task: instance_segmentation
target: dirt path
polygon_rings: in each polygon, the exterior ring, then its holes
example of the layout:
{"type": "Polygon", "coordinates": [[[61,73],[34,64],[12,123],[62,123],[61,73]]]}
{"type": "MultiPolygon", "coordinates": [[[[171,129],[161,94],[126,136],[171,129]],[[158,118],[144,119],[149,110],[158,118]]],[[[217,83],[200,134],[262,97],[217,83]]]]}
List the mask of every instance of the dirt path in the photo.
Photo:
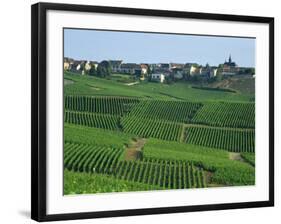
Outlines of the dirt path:
{"type": "Polygon", "coordinates": [[[208,187],[224,187],[228,185],[220,184],[212,182],[212,175],[213,177],[214,173],[209,171],[204,171],[204,173],[206,180],[205,178],[207,186],[208,187]]]}
{"type": "Polygon", "coordinates": [[[123,84],[127,86],[132,86],[140,83],[138,82],[131,82],[133,83],[129,83],[123,84]]]}
{"type": "Polygon", "coordinates": [[[140,158],[141,152],[142,149],[146,142],[146,139],[144,138],[140,138],[136,139],[132,139],[132,141],[128,148],[126,149],[125,156],[125,160],[136,160],[140,158]]]}
{"type": "Polygon", "coordinates": [[[180,142],[185,142],[185,136],[186,138],[185,134],[185,130],[187,126],[188,128],[188,125],[187,124],[183,124],[182,127],[180,139],[180,142]]]}
{"type": "Polygon", "coordinates": [[[242,162],[244,162],[246,161],[242,158],[240,153],[229,152],[229,158],[230,160],[234,160],[242,162]]]}

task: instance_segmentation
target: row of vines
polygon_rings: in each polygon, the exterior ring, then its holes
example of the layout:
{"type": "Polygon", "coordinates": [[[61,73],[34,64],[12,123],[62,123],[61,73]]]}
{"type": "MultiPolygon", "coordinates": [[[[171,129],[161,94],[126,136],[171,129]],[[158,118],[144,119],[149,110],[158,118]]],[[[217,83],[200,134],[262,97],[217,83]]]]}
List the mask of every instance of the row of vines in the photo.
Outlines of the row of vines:
{"type": "Polygon", "coordinates": [[[160,187],[166,189],[173,189],[196,188],[206,187],[206,179],[203,170],[198,168],[191,163],[180,161],[173,161],[154,159],[147,159],[135,161],[122,161],[120,160],[123,150],[114,148],[110,148],[102,146],[95,146],[78,144],[66,142],[65,144],[64,159],[64,167],[69,170],[81,172],[98,173],[110,175],[118,179],[148,184],[160,187]]]}
{"type": "Polygon", "coordinates": [[[106,146],[88,145],[81,144],[71,143],[66,142],[64,148],[64,167],[70,170],[81,172],[100,172],[98,173],[111,172],[115,168],[123,151],[122,149],[114,148],[110,148],[106,146]]]}
{"type": "Polygon", "coordinates": [[[203,106],[201,103],[197,103],[178,101],[171,101],[149,100],[145,100],[147,101],[142,101],[135,107],[131,110],[130,115],[132,115],[138,117],[143,117],[147,119],[158,119],[170,121],[183,122],[189,122],[195,114],[199,108],[203,106]]]}
{"type": "Polygon", "coordinates": [[[191,122],[196,123],[214,126],[226,127],[241,128],[255,128],[255,103],[232,103],[222,102],[220,103],[207,103],[200,109],[198,111],[193,118],[191,122]]]}
{"type": "Polygon", "coordinates": [[[147,138],[151,137],[171,141],[183,141],[187,143],[226,150],[234,152],[255,152],[255,103],[229,103],[225,102],[209,103],[204,104],[200,103],[177,101],[146,100],[140,100],[135,98],[121,97],[103,97],[75,96],[65,96],[65,111],[64,122],[69,123],[104,129],[117,130],[147,138]],[[187,127],[183,134],[183,123],[189,123],[202,124],[210,126],[216,126],[216,128],[210,127],[193,126],[187,127]]]}
{"type": "Polygon", "coordinates": [[[167,161],[155,159],[138,161],[122,161],[117,165],[116,171],[113,175],[117,178],[125,180],[143,183],[161,187],[165,189],[174,189],[197,188],[206,187],[206,182],[203,170],[196,167],[192,164],[186,162],[178,161],[167,161]]]}
{"type": "Polygon", "coordinates": [[[105,114],[100,114],[71,111],[65,111],[64,121],[68,123],[87,126],[92,127],[107,129],[112,130],[118,130],[119,126],[119,122],[120,118],[117,116],[105,114]]]}
{"type": "Polygon", "coordinates": [[[255,134],[254,130],[225,129],[204,127],[187,127],[185,130],[185,142],[188,143],[205,146],[215,148],[224,149],[233,152],[255,152],[255,134]]]}
{"type": "Polygon", "coordinates": [[[121,125],[123,129],[124,132],[135,134],[139,136],[147,138],[148,137],[158,138],[160,139],[172,141],[179,141],[180,139],[182,128],[183,128],[181,124],[176,123],[172,122],[167,122],[162,120],[150,119],[141,119],[137,117],[133,116],[127,116],[121,120],[121,125]]]}
{"type": "Polygon", "coordinates": [[[134,98],[118,97],[100,97],[78,96],[65,96],[64,101],[65,109],[68,110],[72,110],[88,112],[97,113],[111,114],[118,115],[122,115],[130,111],[133,106],[139,102],[139,100],[134,98]]]}

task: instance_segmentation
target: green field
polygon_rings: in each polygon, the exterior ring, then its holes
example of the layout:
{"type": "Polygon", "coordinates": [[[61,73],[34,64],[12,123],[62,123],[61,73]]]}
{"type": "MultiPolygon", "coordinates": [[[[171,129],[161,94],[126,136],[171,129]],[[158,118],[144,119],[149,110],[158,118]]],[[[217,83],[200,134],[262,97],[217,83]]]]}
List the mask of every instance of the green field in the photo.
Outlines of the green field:
{"type": "Polygon", "coordinates": [[[255,185],[255,113],[254,94],[250,92],[243,93],[239,90],[224,91],[208,88],[192,88],[192,84],[183,82],[168,84],[153,83],[146,81],[137,81],[129,75],[117,74],[104,78],[85,76],[65,72],[64,103],[64,194],[75,194],[172,189],[179,189],[232,186],[255,185]]]}
{"type": "Polygon", "coordinates": [[[148,82],[141,82],[138,84],[132,86],[128,86],[123,83],[118,82],[114,79],[108,79],[95,77],[83,76],[67,72],[64,74],[65,79],[73,81],[73,83],[65,86],[64,93],[71,96],[75,95],[82,96],[116,96],[133,97],[149,99],[175,100],[204,102],[209,101],[215,101],[248,102],[252,100],[254,96],[253,94],[232,93],[220,91],[207,90],[193,89],[191,84],[180,83],[170,84],[172,85],[148,82]]]}

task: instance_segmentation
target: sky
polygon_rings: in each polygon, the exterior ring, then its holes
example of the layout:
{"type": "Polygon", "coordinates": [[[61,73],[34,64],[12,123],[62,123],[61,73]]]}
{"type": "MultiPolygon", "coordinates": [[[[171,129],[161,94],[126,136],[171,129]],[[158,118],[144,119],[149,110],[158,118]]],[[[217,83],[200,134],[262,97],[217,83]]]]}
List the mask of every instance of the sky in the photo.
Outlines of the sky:
{"type": "Polygon", "coordinates": [[[216,66],[226,61],[231,53],[232,60],[242,67],[255,67],[255,39],[248,38],[228,37],[186,35],[164,34],[133,32],[105,31],[97,30],[68,29],[64,29],[64,57],[70,57],[79,60],[91,60],[99,62],[103,60],[123,60],[123,63],[168,63],[172,62],[177,63],[197,63],[203,65],[209,62],[209,65],[216,66]]]}

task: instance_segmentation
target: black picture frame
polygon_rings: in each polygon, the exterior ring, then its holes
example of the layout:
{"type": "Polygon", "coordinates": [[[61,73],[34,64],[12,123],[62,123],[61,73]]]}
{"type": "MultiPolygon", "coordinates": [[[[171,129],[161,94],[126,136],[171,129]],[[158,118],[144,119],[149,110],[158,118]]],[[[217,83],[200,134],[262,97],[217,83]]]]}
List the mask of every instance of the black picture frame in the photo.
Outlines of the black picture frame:
{"type": "Polygon", "coordinates": [[[83,5],[43,3],[32,4],[31,23],[32,28],[31,33],[31,59],[32,63],[31,67],[32,79],[31,87],[32,103],[31,107],[32,133],[31,145],[32,149],[31,158],[31,173],[32,177],[31,184],[31,218],[37,221],[48,221],[77,219],[94,218],[124,216],[141,215],[185,212],[228,209],[263,207],[274,206],[274,18],[233,15],[172,11],[130,8],[108,7],[83,5]],[[224,21],[247,22],[269,24],[269,123],[269,201],[263,201],[236,203],[200,205],[192,206],[164,207],[144,209],[120,210],[96,212],[62,214],[46,215],[46,130],[47,126],[46,117],[46,34],[46,12],[49,10],[57,10],[81,12],[94,12],[115,14],[148,16],[178,18],[187,18],[211,20],[224,21]]]}

